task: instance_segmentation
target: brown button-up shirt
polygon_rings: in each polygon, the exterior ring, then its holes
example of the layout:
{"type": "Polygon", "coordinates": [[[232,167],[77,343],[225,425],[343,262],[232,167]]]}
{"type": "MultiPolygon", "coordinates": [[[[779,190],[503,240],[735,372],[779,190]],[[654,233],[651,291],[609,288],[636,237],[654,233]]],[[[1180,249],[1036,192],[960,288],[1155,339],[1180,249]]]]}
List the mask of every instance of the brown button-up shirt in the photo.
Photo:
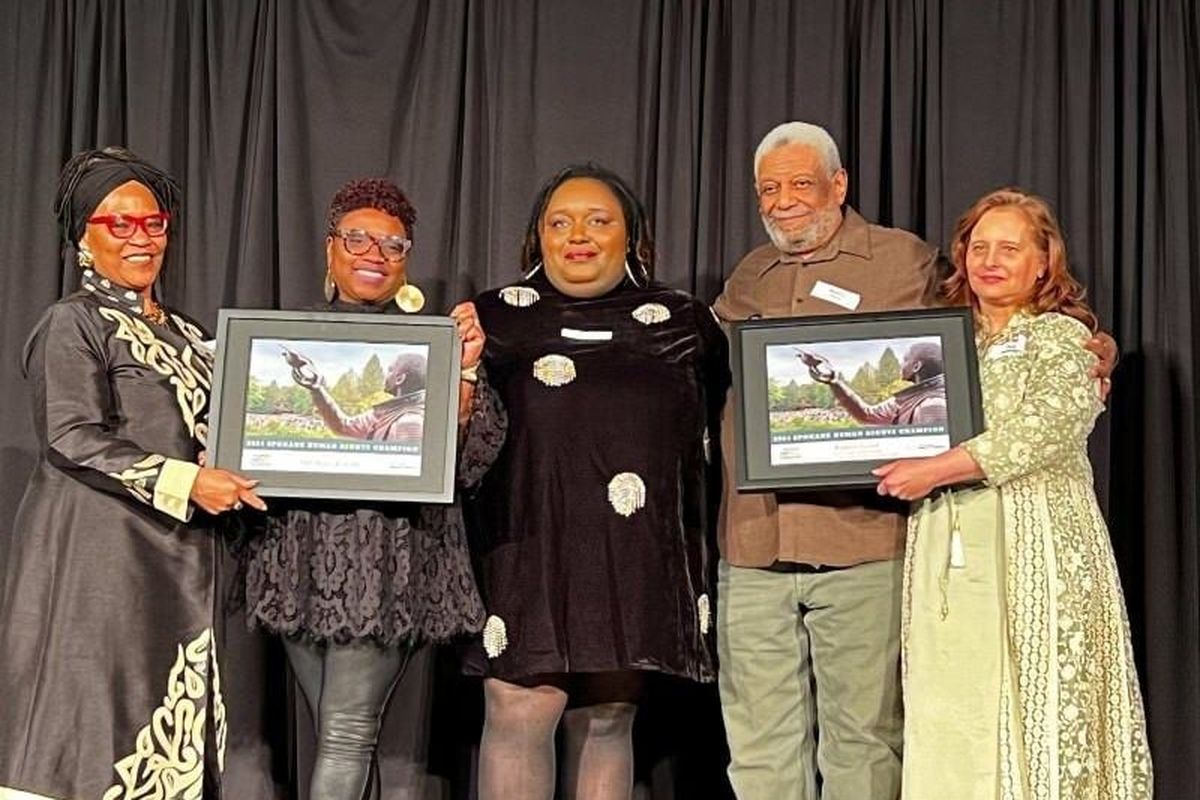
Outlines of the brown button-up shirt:
{"type": "MultiPolygon", "coordinates": [[[[870,224],[847,205],[843,223],[829,243],[806,256],[787,255],[768,243],[742,258],[713,306],[720,319],[730,322],[757,316],[767,318],[847,313],[848,309],[811,294],[818,280],[858,294],[862,299],[855,311],[868,312],[932,306],[936,293],[936,250],[909,232],[870,224]]],[[[719,522],[719,540],[722,557],[738,567],[764,567],[778,561],[820,565],[843,566],[895,558],[903,551],[906,505],[879,496],[872,490],[740,493],[736,489],[733,400],[727,401],[722,426],[724,493],[719,522]]]]}

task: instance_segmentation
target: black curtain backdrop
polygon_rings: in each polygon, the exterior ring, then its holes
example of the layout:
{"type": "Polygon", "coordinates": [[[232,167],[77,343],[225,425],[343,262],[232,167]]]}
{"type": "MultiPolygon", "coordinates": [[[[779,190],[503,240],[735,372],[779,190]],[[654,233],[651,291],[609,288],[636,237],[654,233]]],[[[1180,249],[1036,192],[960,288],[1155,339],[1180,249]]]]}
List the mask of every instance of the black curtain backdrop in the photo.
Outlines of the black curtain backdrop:
{"type": "MultiPolygon", "coordinates": [[[[663,281],[711,300],[741,254],[764,239],[751,192],[753,147],[776,122],[798,118],[826,125],[840,144],[851,179],[850,202],[870,219],[906,228],[943,245],[955,218],[977,195],[1003,184],[1017,183],[1050,198],[1060,212],[1076,272],[1123,352],[1111,401],[1093,439],[1094,463],[1125,585],[1148,707],[1159,798],[1194,798],[1200,786],[1200,561],[1197,550],[1200,342],[1200,13],[1192,0],[1049,2],[1042,0],[623,0],[417,0],[4,1],[0,8],[0,559],[33,454],[27,391],[18,371],[19,348],[42,309],[76,286],[76,268],[62,262],[51,205],[58,170],[78,149],[120,142],[169,169],[186,187],[183,220],[164,278],[165,299],[211,324],[219,306],[295,307],[320,297],[324,205],[342,181],[364,175],[390,175],[410,193],[419,213],[409,271],[437,309],[516,275],[520,234],[537,185],[566,162],[594,159],[631,178],[653,214],[663,281]]],[[[384,734],[385,797],[466,797],[471,783],[470,746],[478,720],[478,688],[453,679],[453,655],[425,653],[397,693],[384,734]]],[[[229,639],[231,798],[296,797],[294,775],[311,758],[307,716],[283,713],[295,705],[275,645],[235,625],[229,639]]],[[[714,692],[669,686],[656,693],[639,724],[639,795],[659,797],[724,797],[722,732],[714,692]]]]}

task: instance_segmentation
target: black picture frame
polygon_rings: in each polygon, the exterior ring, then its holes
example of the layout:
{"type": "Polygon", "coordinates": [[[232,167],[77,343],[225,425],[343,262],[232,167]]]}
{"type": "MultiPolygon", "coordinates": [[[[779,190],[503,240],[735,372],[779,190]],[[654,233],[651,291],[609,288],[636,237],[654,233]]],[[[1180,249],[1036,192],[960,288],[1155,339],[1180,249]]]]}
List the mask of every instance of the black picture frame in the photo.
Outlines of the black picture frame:
{"type": "MultiPolygon", "coordinates": [[[[984,426],[972,311],[964,306],[929,309],[748,320],[731,324],[731,354],[734,377],[736,489],[743,492],[823,489],[874,486],[879,482],[870,470],[897,458],[935,454],[979,434],[984,426]],[[821,356],[820,374],[828,377],[831,368],[847,384],[843,370],[852,364],[849,354],[842,365],[819,353],[876,353],[879,344],[914,344],[939,341],[944,369],[944,430],[938,431],[939,422],[856,423],[830,386],[827,397],[820,389],[805,390],[802,378],[780,383],[798,370],[786,362],[789,347],[814,387],[818,383],[798,355],[821,356]]],[[[926,381],[908,391],[891,394],[898,420],[907,415],[937,417],[936,381],[926,381]]],[[[879,379],[891,363],[881,357],[874,375],[879,379]]],[[[854,379],[872,375],[869,360],[856,373],[854,379]]],[[[908,353],[893,350],[893,356],[901,362],[908,353]]],[[[894,406],[878,406],[882,413],[894,406]]]]}
{"type": "Polygon", "coordinates": [[[208,437],[208,464],[234,470],[260,481],[256,491],[263,496],[402,502],[449,503],[454,499],[461,348],[454,321],[448,317],[363,314],[341,312],[220,309],[216,329],[216,355],[208,437]],[[335,426],[323,416],[315,393],[286,378],[293,371],[284,348],[309,360],[299,373],[306,378],[320,373],[330,397],[341,380],[339,392],[344,398],[354,385],[361,407],[346,411],[335,426]],[[424,388],[403,394],[403,383],[415,384],[421,354],[425,356],[424,388]],[[386,385],[394,368],[399,385],[386,390],[378,388],[380,369],[386,385]],[[290,413],[302,404],[306,394],[314,407],[308,412],[290,413]],[[351,421],[354,435],[332,430],[351,421]]]}

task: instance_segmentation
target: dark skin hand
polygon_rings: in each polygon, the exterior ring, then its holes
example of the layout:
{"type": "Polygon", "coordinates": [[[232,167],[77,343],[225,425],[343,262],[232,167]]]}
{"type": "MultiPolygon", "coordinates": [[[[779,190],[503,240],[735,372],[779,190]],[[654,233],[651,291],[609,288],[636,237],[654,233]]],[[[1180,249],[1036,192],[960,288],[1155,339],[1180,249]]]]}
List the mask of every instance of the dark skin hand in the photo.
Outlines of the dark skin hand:
{"type": "MultiPolygon", "coordinates": [[[[449,314],[455,320],[458,333],[462,343],[462,352],[461,367],[466,370],[480,363],[486,339],[473,302],[468,301],[457,304],[449,314]]],[[[459,410],[458,417],[460,426],[465,425],[470,416],[474,392],[474,384],[463,380],[460,390],[459,410]]]]}
{"type": "Polygon", "coordinates": [[[1119,357],[1119,350],[1113,337],[1106,332],[1100,331],[1084,343],[1084,348],[1097,356],[1098,360],[1097,364],[1093,366],[1089,373],[1093,377],[1099,379],[1101,383],[1100,389],[1102,402],[1106,402],[1112,387],[1111,377],[1119,357]]]}
{"type": "Polygon", "coordinates": [[[189,499],[196,505],[208,513],[216,515],[231,510],[240,510],[245,504],[262,511],[266,511],[268,505],[253,491],[260,481],[247,478],[232,471],[204,466],[206,455],[202,452],[198,460],[201,467],[193,484],[189,499]]]}

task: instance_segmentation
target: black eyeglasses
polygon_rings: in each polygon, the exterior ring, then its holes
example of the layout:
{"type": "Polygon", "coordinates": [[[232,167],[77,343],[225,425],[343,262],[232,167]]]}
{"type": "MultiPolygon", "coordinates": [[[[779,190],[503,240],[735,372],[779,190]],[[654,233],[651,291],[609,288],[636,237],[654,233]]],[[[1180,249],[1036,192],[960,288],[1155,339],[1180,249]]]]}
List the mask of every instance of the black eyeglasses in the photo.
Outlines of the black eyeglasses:
{"type": "Polygon", "coordinates": [[[341,238],[345,250],[352,255],[362,255],[368,252],[373,245],[377,245],[383,257],[390,261],[397,261],[403,258],[411,248],[412,244],[411,240],[400,235],[384,236],[377,236],[369,232],[359,229],[334,229],[331,234],[341,238]]]}

